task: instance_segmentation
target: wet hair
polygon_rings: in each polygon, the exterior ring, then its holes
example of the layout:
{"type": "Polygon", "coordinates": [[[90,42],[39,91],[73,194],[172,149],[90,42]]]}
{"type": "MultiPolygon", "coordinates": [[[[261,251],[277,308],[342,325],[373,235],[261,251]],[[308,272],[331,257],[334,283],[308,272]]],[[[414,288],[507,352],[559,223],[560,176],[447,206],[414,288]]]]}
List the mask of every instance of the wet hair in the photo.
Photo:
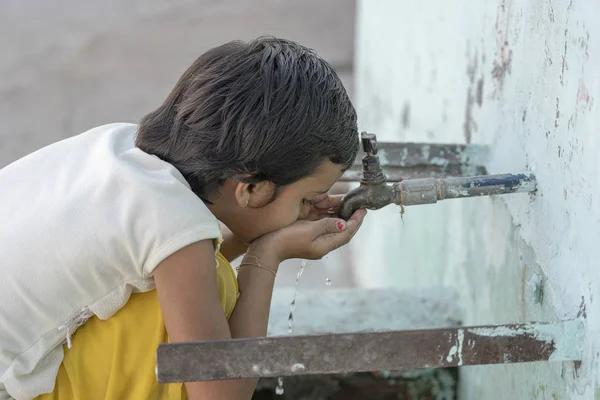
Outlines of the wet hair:
{"type": "Polygon", "coordinates": [[[135,145],[147,153],[155,155],[176,167],[186,179],[195,193],[205,201],[222,186],[226,179],[233,178],[252,184],[268,180],[279,187],[293,183],[312,174],[326,159],[347,168],[354,162],[358,149],[358,135],[355,110],[341,81],[332,67],[313,51],[293,41],[270,37],[262,37],[248,42],[234,41],[214,48],[201,55],[183,74],[163,104],[140,121],[135,145]]]}

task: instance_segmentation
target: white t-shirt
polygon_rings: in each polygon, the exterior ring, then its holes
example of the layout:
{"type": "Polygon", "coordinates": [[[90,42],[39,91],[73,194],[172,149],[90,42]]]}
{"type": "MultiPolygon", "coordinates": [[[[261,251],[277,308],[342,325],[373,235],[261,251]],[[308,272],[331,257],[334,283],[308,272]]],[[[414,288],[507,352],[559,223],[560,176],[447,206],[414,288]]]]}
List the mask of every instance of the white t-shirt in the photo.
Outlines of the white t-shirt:
{"type": "Polygon", "coordinates": [[[154,289],[152,274],[155,267],[168,256],[187,245],[200,240],[221,238],[218,221],[199,198],[193,193],[184,177],[171,165],[134,147],[137,124],[109,124],[48,146],[0,170],[0,398],[28,399],[53,390],[57,372],[63,358],[63,342],[93,314],[102,319],[108,319],[124,306],[132,292],[144,292],[154,289]]]}

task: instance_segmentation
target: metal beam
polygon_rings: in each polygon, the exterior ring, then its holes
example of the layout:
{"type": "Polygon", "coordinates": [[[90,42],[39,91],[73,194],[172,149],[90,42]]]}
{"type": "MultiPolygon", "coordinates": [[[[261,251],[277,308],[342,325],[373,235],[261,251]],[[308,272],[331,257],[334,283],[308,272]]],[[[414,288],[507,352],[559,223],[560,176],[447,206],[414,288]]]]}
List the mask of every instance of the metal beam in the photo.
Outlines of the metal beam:
{"type": "MultiPolygon", "coordinates": [[[[430,177],[441,178],[451,176],[466,176],[487,175],[485,165],[489,156],[488,146],[476,145],[421,143],[401,143],[379,142],[377,146],[381,165],[387,177],[388,182],[396,182],[405,179],[423,178],[430,177]]],[[[361,161],[363,154],[361,150],[353,166],[342,176],[341,181],[360,181],[362,174],[362,165],[361,161]]]]}
{"type": "Polygon", "coordinates": [[[193,343],[174,343],[161,345],[158,350],[157,375],[159,382],[176,382],[324,374],[333,374],[385,370],[398,370],[490,364],[502,364],[541,361],[559,361],[580,360],[582,356],[583,324],[582,320],[571,320],[555,323],[539,323],[418,330],[319,335],[242,339],[193,343]]]}

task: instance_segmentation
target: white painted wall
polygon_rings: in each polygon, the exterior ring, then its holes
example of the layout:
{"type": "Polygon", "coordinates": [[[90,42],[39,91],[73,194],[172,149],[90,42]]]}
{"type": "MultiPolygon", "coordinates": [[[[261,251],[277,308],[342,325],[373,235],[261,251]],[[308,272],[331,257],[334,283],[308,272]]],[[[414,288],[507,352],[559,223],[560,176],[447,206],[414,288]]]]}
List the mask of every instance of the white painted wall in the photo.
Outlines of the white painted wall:
{"type": "Polygon", "coordinates": [[[522,195],[447,201],[435,205],[407,208],[402,224],[397,206],[371,213],[353,244],[359,268],[359,280],[367,287],[381,286],[420,287],[442,284],[454,287],[460,294],[466,324],[503,323],[533,320],[555,320],[587,314],[589,340],[583,365],[576,369],[572,363],[515,365],[462,368],[462,399],[512,399],[599,398],[600,311],[597,302],[600,297],[600,137],[600,114],[597,103],[600,96],[600,3],[596,0],[478,0],[401,2],[392,0],[362,1],[357,7],[356,96],[361,128],[376,133],[379,140],[484,143],[493,149],[488,169],[492,173],[532,171],[537,175],[539,190],[536,196],[522,195]]]}

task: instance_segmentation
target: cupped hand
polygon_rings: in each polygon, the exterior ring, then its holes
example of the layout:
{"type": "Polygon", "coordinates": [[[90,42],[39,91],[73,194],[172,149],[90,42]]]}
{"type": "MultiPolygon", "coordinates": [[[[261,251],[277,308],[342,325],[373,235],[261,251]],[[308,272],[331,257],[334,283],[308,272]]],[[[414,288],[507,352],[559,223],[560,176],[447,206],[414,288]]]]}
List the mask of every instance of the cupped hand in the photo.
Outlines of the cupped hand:
{"type": "Polygon", "coordinates": [[[300,220],[284,228],[266,235],[253,242],[248,253],[269,255],[275,258],[275,262],[279,263],[287,259],[295,258],[315,260],[321,258],[332,251],[348,243],[357,232],[366,214],[366,210],[360,209],[353,214],[348,221],[337,218],[322,218],[316,221],[300,220]]]}
{"type": "Polygon", "coordinates": [[[301,220],[314,221],[324,218],[337,218],[339,213],[340,203],[343,195],[329,195],[328,192],[315,197],[312,201],[308,213],[301,218],[301,220]]]}

